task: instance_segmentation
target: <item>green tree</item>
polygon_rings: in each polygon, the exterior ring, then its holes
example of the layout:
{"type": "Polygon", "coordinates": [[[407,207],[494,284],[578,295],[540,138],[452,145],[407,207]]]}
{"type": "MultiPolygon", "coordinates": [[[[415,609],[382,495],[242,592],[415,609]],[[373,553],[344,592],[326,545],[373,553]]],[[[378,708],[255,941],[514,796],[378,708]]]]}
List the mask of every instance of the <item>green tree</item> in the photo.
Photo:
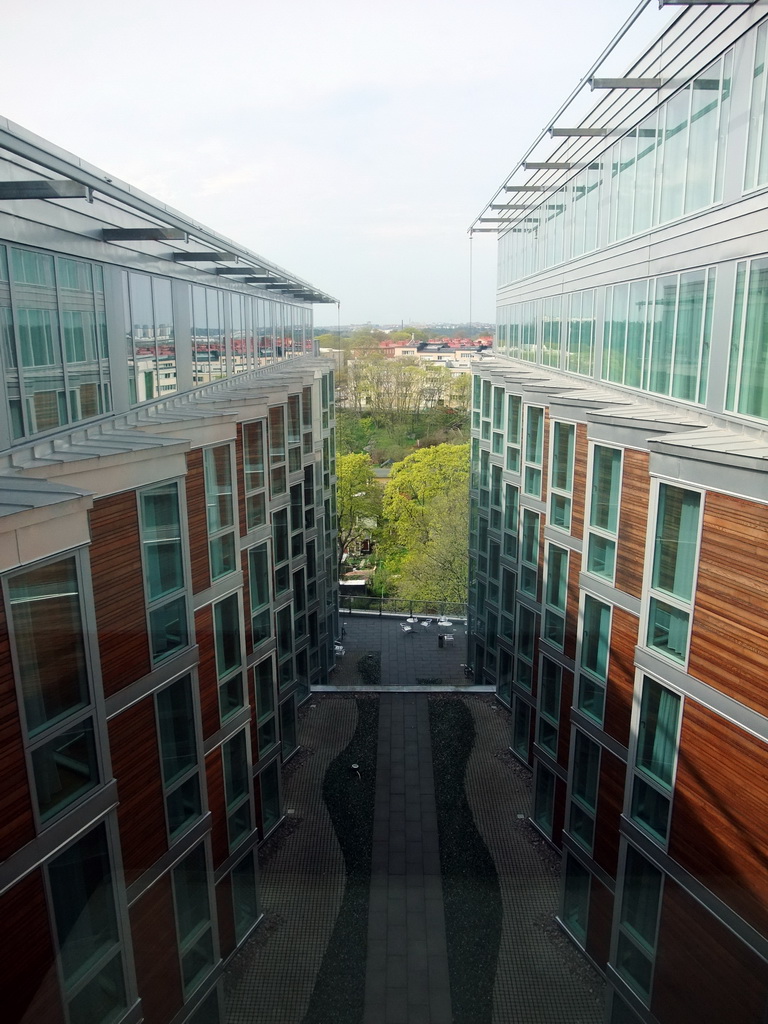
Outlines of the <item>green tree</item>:
{"type": "Polygon", "coordinates": [[[370,456],[361,452],[337,456],[338,567],[341,572],[343,554],[352,540],[362,532],[370,529],[370,520],[377,520],[381,512],[381,492],[374,476],[370,456]]]}
{"type": "Polygon", "coordinates": [[[417,600],[438,605],[443,602],[465,604],[467,600],[468,572],[468,541],[469,495],[468,487],[454,488],[436,497],[430,504],[430,528],[427,542],[411,549],[402,561],[397,586],[397,595],[407,600],[417,600]]]}
{"type": "Polygon", "coordinates": [[[460,496],[468,490],[470,465],[469,445],[441,444],[412,453],[394,466],[384,491],[383,512],[399,543],[410,551],[419,545],[426,544],[438,525],[433,513],[436,498],[446,495],[460,496]]]}

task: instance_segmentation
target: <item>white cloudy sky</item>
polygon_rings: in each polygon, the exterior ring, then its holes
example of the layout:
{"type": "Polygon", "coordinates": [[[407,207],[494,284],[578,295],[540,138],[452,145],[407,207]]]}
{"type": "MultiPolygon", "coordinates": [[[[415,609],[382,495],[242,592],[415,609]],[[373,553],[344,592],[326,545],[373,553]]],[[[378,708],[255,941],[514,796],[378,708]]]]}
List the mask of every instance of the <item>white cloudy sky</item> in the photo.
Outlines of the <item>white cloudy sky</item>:
{"type": "MultiPolygon", "coordinates": [[[[468,226],[627,17],[639,6],[638,0],[390,0],[374,4],[359,0],[194,0],[35,0],[3,10],[0,114],[123,179],[339,297],[341,322],[467,321],[470,311],[468,226]]],[[[495,236],[476,235],[473,245],[472,319],[494,320],[495,236]]],[[[318,306],[316,323],[335,323],[336,307],[318,306]]]]}

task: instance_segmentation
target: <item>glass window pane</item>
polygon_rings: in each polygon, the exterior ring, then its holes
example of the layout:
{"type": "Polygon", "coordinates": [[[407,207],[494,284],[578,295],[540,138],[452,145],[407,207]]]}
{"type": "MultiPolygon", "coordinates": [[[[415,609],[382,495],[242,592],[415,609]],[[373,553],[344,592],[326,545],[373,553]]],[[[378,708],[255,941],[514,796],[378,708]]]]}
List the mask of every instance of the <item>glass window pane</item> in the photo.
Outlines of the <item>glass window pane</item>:
{"type": "Polygon", "coordinates": [[[220,680],[242,664],[239,605],[238,595],[234,593],[214,605],[214,627],[216,654],[217,675],[220,680]]]}
{"type": "Polygon", "coordinates": [[[48,869],[56,929],[65,984],[69,985],[76,981],[108,951],[115,947],[119,939],[114,899],[112,875],[105,828],[101,824],[52,861],[48,869]]]}
{"type": "Polygon", "coordinates": [[[606,605],[587,595],[585,599],[584,610],[581,656],[582,667],[587,669],[600,679],[605,679],[606,675],[610,635],[610,606],[606,605]]]}
{"type": "Polygon", "coordinates": [[[87,720],[59,734],[53,739],[35,749],[32,753],[32,759],[38,808],[42,822],[47,820],[97,785],[99,781],[93,726],[91,719],[87,720]]]}
{"type": "Polygon", "coordinates": [[[636,765],[656,781],[671,790],[674,767],[677,751],[677,739],[681,700],[679,696],[646,676],[644,681],[636,760],[636,765]]]}
{"type": "Polygon", "coordinates": [[[187,645],[188,639],[186,598],[182,596],[150,611],[149,618],[153,661],[158,661],[187,645]]]}
{"type": "Polygon", "coordinates": [[[185,829],[187,825],[200,817],[202,812],[199,776],[196,773],[167,795],[166,802],[169,834],[172,839],[178,834],[185,829]]]}
{"type": "Polygon", "coordinates": [[[566,860],[563,905],[563,919],[570,932],[583,944],[586,939],[589,907],[590,889],[590,873],[572,856],[568,856],[566,860]]]}
{"type": "Polygon", "coordinates": [[[191,689],[191,680],[187,675],[158,693],[157,700],[160,746],[164,782],[168,786],[197,764],[197,753],[194,708],[191,689]]]}
{"type": "Polygon", "coordinates": [[[621,481],[621,453],[620,449],[608,448],[598,445],[594,447],[590,519],[590,525],[615,535],[617,527],[618,510],[621,481]]]}
{"type": "Polygon", "coordinates": [[[664,484],[660,485],[652,584],[653,588],[685,600],[691,599],[698,537],[700,494],[664,484]]]}
{"type": "Polygon", "coordinates": [[[28,730],[31,736],[90,702],[78,577],[75,558],[66,558],[11,577],[7,581],[20,683],[22,688],[28,730]]]}
{"type": "Polygon", "coordinates": [[[234,521],[231,468],[231,451],[229,445],[222,445],[204,450],[208,531],[212,534],[232,526],[234,521]]]}
{"type": "Polygon", "coordinates": [[[249,854],[232,869],[232,892],[235,922],[235,930],[238,943],[242,940],[258,918],[259,912],[255,870],[253,854],[249,854]]]}
{"type": "Polygon", "coordinates": [[[152,601],[183,588],[184,584],[181,532],[177,484],[173,483],[140,492],[142,531],[148,599],[152,601]]]}

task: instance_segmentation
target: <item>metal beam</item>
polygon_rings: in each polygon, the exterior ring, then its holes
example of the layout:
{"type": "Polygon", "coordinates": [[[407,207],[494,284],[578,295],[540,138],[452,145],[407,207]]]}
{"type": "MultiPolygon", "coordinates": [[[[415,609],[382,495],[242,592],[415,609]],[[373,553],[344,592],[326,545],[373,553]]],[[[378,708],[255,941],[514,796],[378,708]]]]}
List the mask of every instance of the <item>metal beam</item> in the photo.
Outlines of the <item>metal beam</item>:
{"type": "Polygon", "coordinates": [[[23,199],[77,198],[85,198],[91,201],[92,193],[89,187],[81,183],[65,179],[54,180],[35,180],[0,182],[0,199],[10,200],[23,199]]]}
{"type": "Polygon", "coordinates": [[[261,276],[249,276],[244,278],[244,283],[264,283],[270,281],[275,281],[274,277],[271,277],[267,275],[261,276]]]}
{"type": "Polygon", "coordinates": [[[187,233],[173,228],[152,227],[148,228],[120,228],[102,229],[101,236],[103,241],[139,241],[150,240],[154,241],[171,240],[187,240],[187,233]]]}
{"type": "Polygon", "coordinates": [[[660,89],[663,83],[662,79],[658,78],[591,78],[589,84],[592,91],[599,89],[604,89],[608,90],[615,89],[660,89]]]}
{"type": "Polygon", "coordinates": [[[593,137],[603,137],[608,135],[608,129],[604,128],[564,128],[550,127],[548,130],[551,137],[568,137],[572,136],[593,137]]]}
{"type": "Polygon", "coordinates": [[[669,6],[739,6],[737,5],[747,6],[754,2],[754,0],[659,0],[659,9],[669,6]]]}
{"type": "Polygon", "coordinates": [[[233,275],[242,276],[253,275],[255,269],[251,266],[240,265],[233,267],[220,267],[214,268],[214,275],[233,275]]]}
{"type": "Polygon", "coordinates": [[[228,252],[200,251],[202,252],[173,252],[172,257],[175,262],[207,262],[230,261],[239,259],[236,253],[228,252]]]}
{"type": "Polygon", "coordinates": [[[523,162],[522,167],[525,170],[569,170],[576,166],[572,163],[566,162],[523,162]]]}
{"type": "Polygon", "coordinates": [[[546,192],[554,190],[551,186],[539,185],[519,185],[515,186],[509,185],[505,185],[503,190],[510,192],[546,192]]]}

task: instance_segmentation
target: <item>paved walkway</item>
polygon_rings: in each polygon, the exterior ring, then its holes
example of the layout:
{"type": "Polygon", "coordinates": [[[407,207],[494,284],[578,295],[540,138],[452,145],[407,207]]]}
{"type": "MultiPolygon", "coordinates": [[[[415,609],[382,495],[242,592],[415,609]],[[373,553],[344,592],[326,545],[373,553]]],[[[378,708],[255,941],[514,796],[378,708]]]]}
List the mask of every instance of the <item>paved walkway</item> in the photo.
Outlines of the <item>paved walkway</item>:
{"type": "Polygon", "coordinates": [[[422,694],[383,694],[380,699],[377,765],[364,1024],[451,1024],[452,1020],[433,774],[427,696],[422,694]]]}
{"type": "MultiPolygon", "coordinates": [[[[450,1024],[451,1016],[428,715],[428,697],[424,694],[381,693],[380,703],[374,831],[364,1024],[450,1024]]],[[[476,742],[467,768],[466,793],[478,827],[490,850],[499,875],[503,908],[501,945],[494,991],[493,1024],[599,1024],[603,1019],[601,981],[553,924],[558,905],[558,860],[529,824],[531,777],[508,753],[509,715],[488,697],[464,696],[475,722],[476,742]]],[[[322,779],[328,764],[348,743],[356,727],[356,702],[347,696],[324,695],[313,700],[300,725],[300,741],[312,752],[284,782],[284,802],[302,819],[264,868],[261,885],[265,925],[229,969],[226,1024],[301,1024],[342,897],[344,878],[343,860],[322,800],[322,779]]]]}

